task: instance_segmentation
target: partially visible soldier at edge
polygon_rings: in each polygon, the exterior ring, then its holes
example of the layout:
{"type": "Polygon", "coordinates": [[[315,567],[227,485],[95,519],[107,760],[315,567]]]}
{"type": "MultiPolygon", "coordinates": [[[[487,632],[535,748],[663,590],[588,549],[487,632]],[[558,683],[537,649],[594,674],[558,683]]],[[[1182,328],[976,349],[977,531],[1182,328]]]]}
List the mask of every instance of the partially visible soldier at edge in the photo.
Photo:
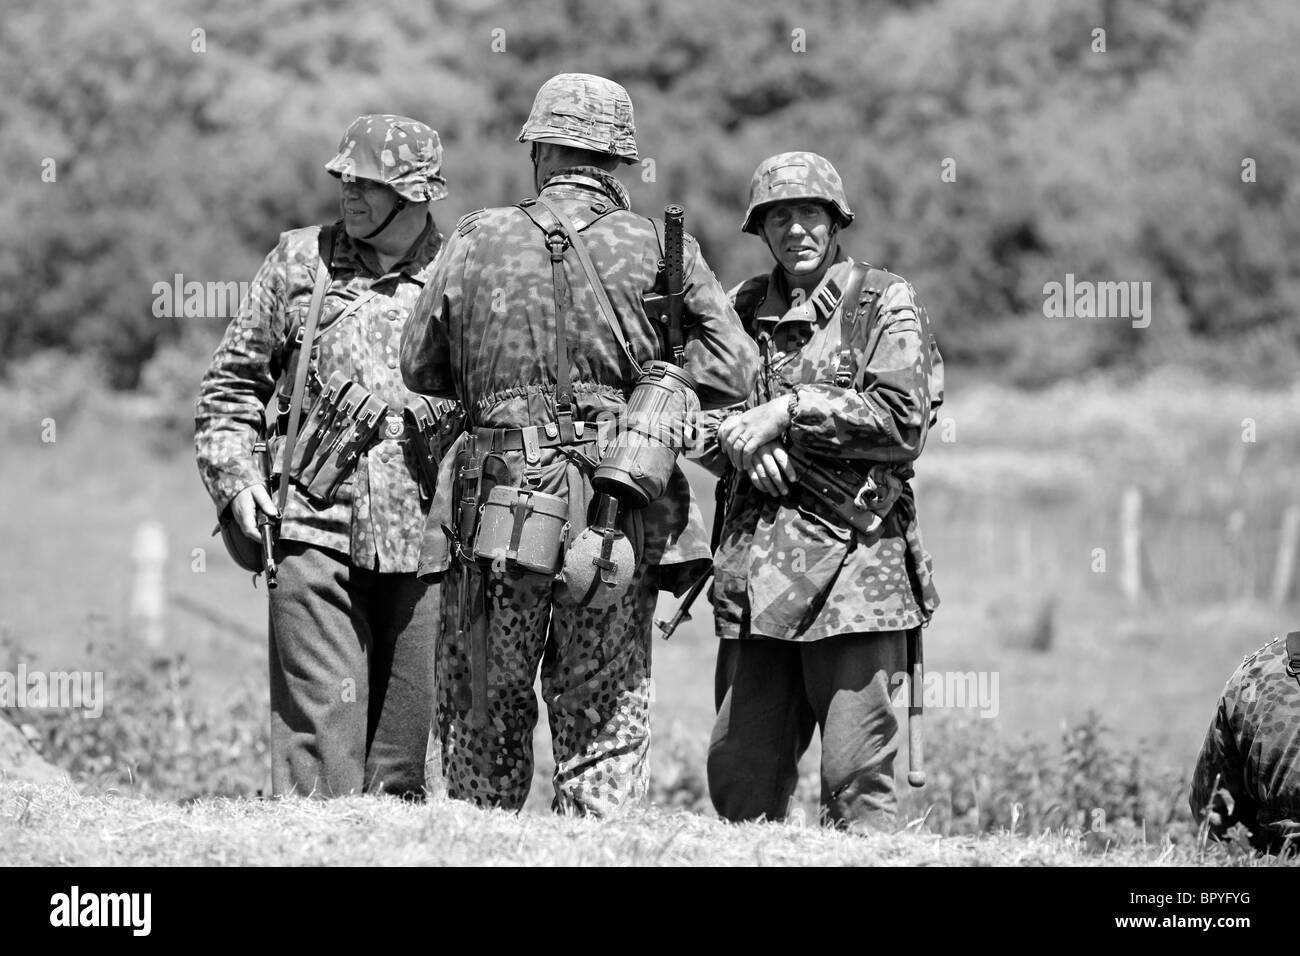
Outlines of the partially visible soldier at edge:
{"type": "Polygon", "coordinates": [[[1300,852],[1300,632],[1292,632],[1247,656],[1226,682],[1196,763],[1189,800],[1195,819],[1208,826],[1209,834],[1221,839],[1238,823],[1251,832],[1250,841],[1257,850],[1275,852],[1290,847],[1291,852],[1300,852]]]}
{"type": "Polygon", "coordinates": [[[289,490],[275,548],[279,585],[270,591],[270,656],[272,793],[332,797],[365,791],[423,799],[425,759],[432,714],[434,648],[439,624],[440,592],[415,577],[421,527],[430,496],[421,492],[403,407],[421,399],[404,388],[398,366],[399,336],[442,242],[429,204],[447,196],[438,134],[426,124],[391,113],[361,116],[349,126],[326,170],[340,181],[340,222],[285,231],[258,271],[239,315],[228,327],[201,386],[196,413],[196,454],[201,475],[214,504],[248,536],[258,538],[258,513],[275,516],[283,450],[298,361],[310,361],[289,490]],[[270,419],[270,467],[278,476],[269,489],[253,448],[270,419]],[[324,291],[314,343],[301,342],[319,276],[324,291]]]}
{"type": "Polygon", "coordinates": [[[900,730],[891,703],[891,678],[905,671],[908,630],[926,625],[938,604],[929,555],[923,550],[909,478],[943,394],[942,363],[924,309],[904,278],[856,262],[840,243],[840,232],[854,220],[836,169],[815,152],[790,152],[764,159],[754,174],[742,231],[762,238],[776,262],[772,272],[749,279],[730,293],[745,328],[759,343],[764,369],[744,412],[724,415],[701,460],[717,473],[729,459],[733,486],[718,554],[712,597],[720,642],[715,681],[716,721],[709,748],[708,779],[713,806],[726,820],[783,819],[796,784],[798,760],[821,727],[822,816],[833,825],[889,830],[896,816],[894,768],[900,730]],[[856,529],[802,481],[794,457],[852,467],[851,484],[882,521],[868,532],[856,529]],[[857,276],[854,309],[840,309],[857,276]]]}
{"type": "MultiPolygon", "coordinates": [[[[473,212],[458,223],[402,338],[402,368],[408,386],[429,395],[459,398],[467,412],[467,432],[458,459],[502,491],[550,494],[564,499],[572,539],[591,523],[592,464],[605,450],[596,424],[622,414],[637,378],[632,365],[666,357],[663,324],[648,315],[643,297],[657,285],[663,223],[631,212],[628,192],[612,172],[638,158],[631,100],[623,87],[601,76],[562,73],[543,84],[518,139],[529,144],[539,201],[473,212]],[[613,307],[609,322],[574,248],[541,198],[571,219],[613,307]],[[620,347],[614,329],[620,328],[632,358],[620,347]]],[[[626,593],[605,607],[585,606],[549,573],[534,573],[514,564],[477,571],[476,561],[450,561],[453,536],[435,527],[455,528],[449,509],[428,519],[434,533],[420,564],[432,575],[448,570],[447,603],[467,579],[485,608],[457,628],[448,617],[439,651],[437,720],[448,794],[486,806],[521,809],[533,776],[532,738],[538,711],[532,685],[539,666],[555,751],[555,811],[606,816],[641,801],[648,787],[651,625],[659,588],[682,594],[711,564],[708,535],[679,464],[661,496],[623,518],[637,555],[626,593]],[[481,715],[475,716],[474,640],[486,644],[481,715]],[[487,637],[465,638],[478,625],[487,637]]],[[[744,399],[757,371],[757,354],[693,238],[685,237],[685,364],[704,408],[720,408],[744,399]]],[[[458,482],[459,495],[488,497],[477,477],[458,482]]]]}

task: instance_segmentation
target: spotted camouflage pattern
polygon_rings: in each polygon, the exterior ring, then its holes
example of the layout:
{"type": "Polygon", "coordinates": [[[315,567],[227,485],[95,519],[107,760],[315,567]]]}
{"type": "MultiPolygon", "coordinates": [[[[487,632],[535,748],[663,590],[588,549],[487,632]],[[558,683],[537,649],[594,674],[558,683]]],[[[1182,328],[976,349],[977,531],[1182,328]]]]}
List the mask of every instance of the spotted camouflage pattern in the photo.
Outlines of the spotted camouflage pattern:
{"type": "MultiPolygon", "coordinates": [[[[263,426],[264,410],[278,389],[289,395],[291,363],[286,344],[291,329],[304,325],[315,281],[320,226],[286,231],[258,270],[239,315],[229,324],[202,383],[196,409],[196,453],[201,477],[219,511],[243,489],[264,479],[252,448],[263,426]]],[[[414,397],[403,384],[398,362],[401,332],[443,239],[432,219],[406,258],[384,271],[370,245],[350,239],[341,223],[335,226],[335,250],[320,322],[317,353],[304,402],[304,416],[330,375],[336,370],[375,393],[399,418],[405,403],[414,397]]],[[[421,504],[414,456],[406,440],[382,439],[382,431],[344,483],[334,504],[317,510],[291,485],[280,536],[348,553],[357,566],[387,572],[415,572],[425,505],[421,504]]],[[[274,466],[279,468],[283,438],[271,442],[274,466]]]]}
{"type": "Polygon", "coordinates": [[[760,234],[762,214],[769,206],[777,202],[806,199],[817,199],[831,203],[838,212],[841,227],[851,224],[855,216],[848,205],[840,175],[828,160],[816,153],[805,151],[795,151],[776,155],[762,161],[756,169],[751,180],[748,205],[742,225],[742,232],[760,234]]]}
{"type": "MultiPolygon", "coordinates": [[[[517,427],[554,421],[555,344],[554,305],[549,257],[540,231],[520,209],[505,207],[470,213],[451,236],[402,336],[402,366],[407,384],[415,391],[441,397],[462,397],[470,426],[517,427]]],[[[654,286],[660,252],[654,224],[630,211],[626,191],[613,176],[593,168],[557,171],[543,190],[580,228],[601,213],[608,213],[582,235],[638,364],[662,356],[661,325],[645,313],[641,296],[654,286]]],[[[725,292],[702,257],[694,237],[685,236],[686,369],[695,377],[702,408],[717,408],[737,402],[749,393],[758,366],[755,346],[739,324],[725,292]]],[[[616,420],[624,409],[634,381],[625,357],[609,332],[575,255],[569,252],[563,265],[574,302],[567,335],[577,418],[587,421],[616,420]]],[[[645,561],[660,568],[661,584],[679,594],[691,583],[677,578],[677,567],[711,560],[709,537],[688,483],[678,466],[664,495],[644,509],[645,561]]],[[[543,449],[544,491],[564,460],[551,450],[543,449]]],[[[514,452],[506,457],[514,474],[523,472],[523,454],[514,452]]],[[[430,516],[450,528],[451,513],[430,516]]]]}
{"type": "Polygon", "coordinates": [[[553,76],[539,89],[529,115],[518,136],[518,142],[538,141],[564,145],[616,156],[626,163],[638,160],[632,102],[624,87],[604,77],[581,73],[567,73],[553,76]]]}
{"type": "MultiPolygon", "coordinates": [[[[541,692],[547,707],[555,757],[553,809],[559,812],[607,816],[642,802],[648,787],[651,627],[657,590],[642,564],[630,588],[618,602],[604,609],[580,608],[564,587],[541,575],[510,572],[486,575],[488,622],[488,728],[478,731],[469,720],[472,701],[468,643],[458,632],[455,601],[447,601],[438,661],[438,731],[448,795],[484,806],[519,810],[527,799],[533,776],[533,731],[538,715],[533,679],[541,663],[541,692]]],[[[447,594],[456,594],[457,566],[449,575],[447,594]]]]}
{"type": "Polygon", "coordinates": [[[1292,845],[1300,843],[1300,677],[1287,672],[1288,657],[1285,639],[1278,638],[1245,658],[1226,683],[1197,760],[1189,800],[1194,815],[1199,820],[1213,810],[1209,828],[1218,837],[1239,822],[1252,832],[1252,838],[1257,847],[1276,849],[1290,836],[1292,845]],[[1227,801],[1217,790],[1224,790],[1230,795],[1227,801]]]}
{"type": "MultiPolygon", "coordinates": [[[[452,234],[402,336],[402,370],[409,388],[429,395],[460,398],[471,426],[511,428],[555,422],[555,309],[550,259],[540,231],[522,210],[506,206],[469,214],[452,234]]],[[[606,617],[607,609],[578,611],[548,588],[518,593],[500,605],[507,617],[491,626],[493,649],[540,643],[549,616],[558,645],[575,642],[571,665],[576,675],[598,670],[603,686],[625,690],[579,695],[590,702],[589,725],[579,721],[573,734],[595,736],[578,748],[557,742],[557,762],[567,780],[562,805],[595,812],[609,805],[605,787],[629,801],[643,793],[642,744],[635,741],[645,717],[640,688],[648,673],[648,650],[643,661],[633,651],[649,643],[654,587],[683,591],[711,560],[708,535],[683,473],[676,467],[666,494],[631,519],[642,556],[635,585],[618,608],[645,607],[627,619],[606,617]],[[614,646],[623,649],[605,663],[614,646]],[[574,759],[572,778],[564,767],[574,759]]],[[[663,355],[662,328],[645,313],[642,296],[655,286],[660,250],[654,223],[631,212],[626,192],[614,177],[596,168],[556,171],[542,191],[584,230],[582,235],[638,364],[663,355]]],[[[712,409],[740,401],[751,391],[758,355],[692,237],[685,239],[686,367],[698,384],[701,404],[712,409]]],[[[566,326],[577,421],[614,420],[625,409],[634,375],[603,318],[572,250],[562,263],[573,301],[566,326]]],[[[568,496],[591,495],[588,477],[554,449],[543,449],[535,479],[539,490],[568,496]]],[[[443,495],[429,515],[425,572],[447,570],[446,528],[452,527],[451,497],[443,495]]],[[[514,805],[528,774],[515,767],[507,773],[488,773],[479,799],[514,805]]],[[[520,760],[519,730],[480,741],[479,768],[520,760]]],[[[515,729],[533,723],[529,694],[519,690],[505,708],[515,729]]],[[[511,685],[531,688],[535,653],[510,657],[511,685]]],[[[464,694],[465,673],[453,660],[444,669],[443,694],[464,694]]],[[[461,730],[454,722],[442,728],[454,777],[461,730]]],[[[510,451],[503,456],[513,481],[524,478],[524,454],[510,451]]],[[[565,697],[560,714],[573,712],[565,697]]]]}
{"type": "Polygon", "coordinates": [[[438,133],[425,124],[410,118],[393,114],[371,114],[358,117],[348,128],[341,139],[336,156],[325,165],[326,170],[336,177],[369,180],[388,185],[400,195],[413,202],[441,200],[448,195],[445,178],[441,174],[443,153],[438,133]]]}
{"type": "MultiPolygon", "coordinates": [[[[858,373],[854,388],[833,384],[841,345],[834,305],[818,294],[829,283],[842,290],[854,261],[837,251],[834,263],[803,305],[791,306],[779,269],[735,288],[745,326],[753,335],[770,334],[771,397],[797,392],[798,406],[787,439],[800,450],[865,469],[892,460],[902,493],[878,530],[868,535],[851,528],[824,502],[797,491],[781,500],[762,493],[741,479],[729,509],[718,554],[712,595],[718,632],[723,638],[768,637],[807,642],[845,633],[903,630],[927,623],[939,600],[933,585],[931,561],[923,546],[910,484],[911,462],[921,451],[931,417],[943,400],[942,361],[930,335],[926,313],[906,280],[888,274],[878,302],[878,319],[873,323],[864,312],[856,322],[851,350],[858,373]]],[[[715,416],[701,449],[702,462],[716,472],[722,471],[715,416]]],[[[762,404],[770,396],[761,381],[747,405],[762,404]]]]}

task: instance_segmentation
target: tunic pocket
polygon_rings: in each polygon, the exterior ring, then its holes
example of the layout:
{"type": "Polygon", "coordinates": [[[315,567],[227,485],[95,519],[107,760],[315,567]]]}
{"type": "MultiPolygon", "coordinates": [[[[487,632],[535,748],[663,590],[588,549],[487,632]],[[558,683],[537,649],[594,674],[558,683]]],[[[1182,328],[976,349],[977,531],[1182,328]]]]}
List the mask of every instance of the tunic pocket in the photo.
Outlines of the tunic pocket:
{"type": "Polygon", "coordinates": [[[755,530],[747,592],[753,634],[787,639],[796,637],[811,626],[821,611],[850,552],[856,545],[852,528],[837,524],[805,507],[779,506],[769,520],[766,509],[755,530]]]}

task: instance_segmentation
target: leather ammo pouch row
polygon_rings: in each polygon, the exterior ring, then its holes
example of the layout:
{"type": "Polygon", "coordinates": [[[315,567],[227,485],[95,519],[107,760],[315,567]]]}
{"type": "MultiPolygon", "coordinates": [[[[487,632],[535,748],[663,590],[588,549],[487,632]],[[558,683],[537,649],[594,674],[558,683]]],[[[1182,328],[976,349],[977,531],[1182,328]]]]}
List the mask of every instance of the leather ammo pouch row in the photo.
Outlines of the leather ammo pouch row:
{"type": "Polygon", "coordinates": [[[361,386],[335,371],[331,376],[307,417],[290,463],[289,474],[313,503],[319,506],[332,503],[339,489],[351,474],[362,452],[371,442],[388,412],[389,405],[361,386]]]}
{"type": "Polygon", "coordinates": [[[430,499],[437,490],[437,478],[441,461],[461,427],[465,416],[461,404],[453,399],[434,400],[424,396],[417,396],[403,408],[403,414],[409,439],[414,453],[422,496],[430,499]]]}
{"type": "Polygon", "coordinates": [[[798,472],[798,488],[829,508],[839,518],[864,535],[875,533],[902,493],[903,483],[890,465],[872,464],[866,475],[843,463],[808,455],[794,446],[787,446],[787,451],[798,472]]]}

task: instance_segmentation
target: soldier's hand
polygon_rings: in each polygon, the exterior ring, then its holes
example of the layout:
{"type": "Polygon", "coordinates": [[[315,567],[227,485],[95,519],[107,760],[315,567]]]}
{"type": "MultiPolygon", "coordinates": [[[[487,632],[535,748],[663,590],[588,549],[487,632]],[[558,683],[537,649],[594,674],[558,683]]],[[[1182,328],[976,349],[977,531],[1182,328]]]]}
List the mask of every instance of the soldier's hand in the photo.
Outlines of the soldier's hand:
{"type": "Polygon", "coordinates": [[[258,511],[275,517],[279,514],[266,487],[259,483],[249,486],[238,493],[231,503],[232,513],[241,531],[254,540],[260,539],[260,533],[257,527],[256,520],[258,511]]]}
{"type": "Polygon", "coordinates": [[[750,465],[747,458],[756,454],[761,447],[773,441],[779,441],[789,426],[789,396],[782,396],[726,419],[717,430],[719,443],[735,467],[747,471],[750,465]]]}
{"type": "Polygon", "coordinates": [[[760,490],[775,497],[783,497],[789,493],[789,488],[797,479],[797,471],[784,446],[778,441],[770,441],[758,449],[754,454],[746,456],[744,463],[744,470],[751,483],[760,490]]]}
{"type": "MultiPolygon", "coordinates": [[[[756,455],[761,448],[771,442],[781,440],[789,426],[789,395],[784,395],[751,409],[736,417],[738,421],[734,428],[732,444],[741,458],[756,455]]],[[[748,468],[748,462],[743,466],[748,468]]]]}

